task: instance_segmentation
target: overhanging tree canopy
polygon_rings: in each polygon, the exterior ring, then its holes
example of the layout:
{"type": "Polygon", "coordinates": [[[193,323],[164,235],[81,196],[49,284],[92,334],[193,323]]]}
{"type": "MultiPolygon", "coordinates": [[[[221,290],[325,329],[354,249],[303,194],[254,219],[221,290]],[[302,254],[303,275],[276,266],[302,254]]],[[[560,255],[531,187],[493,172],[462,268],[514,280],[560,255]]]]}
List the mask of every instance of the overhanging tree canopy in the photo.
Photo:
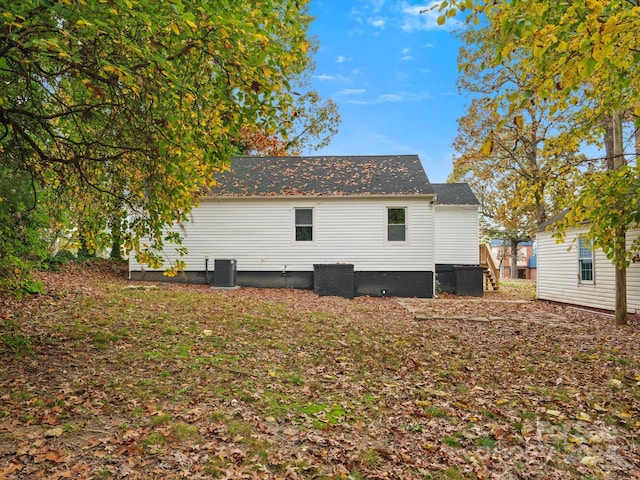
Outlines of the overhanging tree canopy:
{"type": "Polygon", "coordinates": [[[260,2],[200,1],[111,0],[107,2],[82,0],[56,1],[27,0],[8,4],[0,12],[0,153],[7,168],[25,172],[45,191],[59,190],[73,208],[84,209],[95,227],[108,225],[107,212],[125,205],[139,212],[129,224],[128,246],[144,253],[145,247],[136,245],[141,237],[151,238],[149,247],[162,245],[162,226],[185,219],[200,188],[214,184],[216,173],[228,167],[227,162],[243,125],[254,125],[271,134],[288,127],[281,119],[294,116],[294,100],[288,82],[307,68],[309,45],[306,34],[310,19],[306,12],[305,1],[265,0],[260,2]]]}
{"type": "MultiPolygon", "coordinates": [[[[640,125],[640,39],[640,0],[589,0],[585,2],[530,2],[522,0],[485,2],[481,0],[455,0],[441,2],[437,5],[444,12],[437,22],[442,23],[461,10],[469,12],[467,19],[477,24],[480,13],[484,14],[497,39],[493,44],[493,65],[508,63],[513,56],[519,57],[523,72],[527,77],[528,85],[506,97],[511,105],[509,113],[522,107],[535,95],[545,99],[552,113],[569,108],[584,99],[590,100],[589,108],[580,112],[586,126],[583,132],[608,124],[604,129],[611,139],[607,154],[607,166],[623,171],[586,178],[587,182],[579,192],[578,208],[573,210],[575,214],[566,216],[563,228],[589,221],[591,226],[588,236],[594,245],[610,253],[610,258],[616,269],[616,322],[626,323],[626,268],[640,246],[640,242],[634,242],[631,252],[627,250],[625,236],[627,230],[637,225],[639,215],[637,200],[627,193],[635,190],[640,173],[640,157],[635,153],[624,152],[621,123],[625,112],[631,112],[637,129],[640,125]],[[600,208],[600,198],[614,198],[613,212],[600,208]],[[606,190],[612,184],[608,177],[613,177],[616,189],[606,190]],[[625,166],[634,159],[635,167],[625,166]],[[604,224],[608,228],[594,228],[604,224]]],[[[579,144],[585,138],[573,138],[573,145],[579,144]]]]}
{"type": "Polygon", "coordinates": [[[564,141],[561,148],[557,148],[558,136],[572,128],[571,116],[564,112],[551,113],[546,102],[537,95],[532,94],[527,103],[516,109],[510,109],[508,98],[529,85],[531,75],[522,70],[521,59],[514,55],[510,60],[494,66],[492,62],[495,41],[500,35],[488,27],[464,30],[460,35],[463,42],[458,59],[460,75],[458,82],[459,89],[474,96],[464,116],[458,119],[458,134],[453,143],[456,152],[453,158],[453,172],[449,180],[469,182],[483,204],[481,222],[485,236],[509,241],[512,247],[512,276],[517,274],[515,266],[517,243],[531,238],[535,233],[537,225],[563,208],[568,201],[566,193],[575,191],[576,178],[584,158],[577,154],[576,147],[564,141]]]}

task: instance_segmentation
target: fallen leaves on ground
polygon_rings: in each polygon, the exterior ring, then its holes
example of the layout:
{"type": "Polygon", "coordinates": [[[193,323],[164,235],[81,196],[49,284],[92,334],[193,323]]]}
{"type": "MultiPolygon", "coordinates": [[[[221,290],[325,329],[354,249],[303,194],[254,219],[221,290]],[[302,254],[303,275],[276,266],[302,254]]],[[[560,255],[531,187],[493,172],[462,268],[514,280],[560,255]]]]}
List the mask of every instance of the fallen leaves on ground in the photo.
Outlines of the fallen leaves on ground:
{"type": "Polygon", "coordinates": [[[360,479],[517,478],[525,479],[640,478],[640,327],[636,319],[622,328],[605,314],[538,301],[515,301],[498,296],[425,300],[359,297],[353,300],[317,296],[308,291],[277,289],[213,290],[203,285],[159,284],[154,288],[128,289],[124,273],[106,264],[70,267],[60,274],[41,273],[49,293],[20,301],[3,299],[0,307],[0,479],[46,478],[63,479],[344,478],[360,479]]]}

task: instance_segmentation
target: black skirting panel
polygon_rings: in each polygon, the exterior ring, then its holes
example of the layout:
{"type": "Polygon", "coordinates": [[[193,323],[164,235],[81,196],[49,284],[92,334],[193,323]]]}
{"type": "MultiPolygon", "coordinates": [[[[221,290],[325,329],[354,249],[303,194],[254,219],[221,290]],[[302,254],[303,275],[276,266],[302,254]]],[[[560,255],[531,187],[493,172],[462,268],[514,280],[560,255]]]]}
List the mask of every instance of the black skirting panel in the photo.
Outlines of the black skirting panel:
{"type": "Polygon", "coordinates": [[[375,272],[361,271],[355,271],[355,288],[357,296],[367,295],[372,296],[413,297],[428,298],[433,298],[433,272],[426,271],[375,272]]]}
{"type": "Polygon", "coordinates": [[[353,298],[355,294],[354,266],[351,264],[314,264],[314,292],[321,296],[338,296],[346,298],[353,298]]]}
{"type": "Polygon", "coordinates": [[[483,267],[476,265],[463,265],[441,264],[436,264],[436,293],[447,293],[464,296],[483,296],[483,267]]]}
{"type": "MultiPolygon", "coordinates": [[[[334,295],[349,298],[356,296],[378,296],[431,298],[433,294],[434,273],[430,271],[412,272],[403,271],[388,272],[353,271],[353,265],[336,264],[338,265],[316,265],[316,280],[313,271],[289,271],[285,272],[237,271],[237,286],[264,288],[284,288],[313,289],[320,295],[334,295]]],[[[175,277],[167,277],[160,271],[130,271],[130,280],[154,282],[169,282],[203,284],[211,284],[213,280],[213,271],[191,271],[179,272],[175,277]]]]}
{"type": "Polygon", "coordinates": [[[314,289],[314,279],[313,272],[300,271],[274,272],[252,271],[237,271],[237,281],[239,286],[265,288],[285,288],[314,289]]]}
{"type": "Polygon", "coordinates": [[[456,295],[465,296],[474,296],[479,297],[483,296],[483,269],[481,266],[465,265],[454,265],[454,273],[456,280],[456,295]]]}
{"type": "MultiPolygon", "coordinates": [[[[287,271],[286,273],[278,272],[246,271],[238,271],[236,274],[236,281],[238,286],[263,288],[283,288],[314,289],[314,279],[313,272],[287,271]]],[[[172,277],[165,276],[162,271],[131,271],[130,276],[131,280],[139,281],[158,282],[190,283],[195,284],[212,284],[214,279],[214,272],[194,271],[187,271],[179,272],[176,276],[172,277]]]]}
{"type": "Polygon", "coordinates": [[[213,280],[213,271],[209,271],[206,276],[204,272],[188,271],[178,272],[174,277],[165,276],[162,271],[130,271],[130,279],[137,281],[158,282],[179,283],[202,284],[210,284],[213,280]]]}
{"type": "Polygon", "coordinates": [[[453,265],[449,264],[436,264],[436,293],[444,293],[455,294],[456,288],[455,275],[453,269],[453,265]]]}

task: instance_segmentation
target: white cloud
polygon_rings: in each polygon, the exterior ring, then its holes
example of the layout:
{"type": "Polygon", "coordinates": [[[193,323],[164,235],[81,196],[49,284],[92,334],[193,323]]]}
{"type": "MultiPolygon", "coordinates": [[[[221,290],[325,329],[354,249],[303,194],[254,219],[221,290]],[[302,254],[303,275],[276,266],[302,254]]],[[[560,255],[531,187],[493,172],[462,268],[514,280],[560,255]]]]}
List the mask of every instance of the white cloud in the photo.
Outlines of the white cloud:
{"type": "Polygon", "coordinates": [[[385,2],[385,0],[372,0],[370,3],[371,7],[374,12],[379,12],[382,8],[385,2]]]}
{"type": "Polygon", "coordinates": [[[366,93],[366,89],[343,89],[338,92],[338,95],[358,95],[366,93]]]}
{"type": "Polygon", "coordinates": [[[370,18],[368,19],[368,23],[374,27],[383,29],[385,27],[386,21],[384,18],[378,17],[373,17],[375,18],[370,18]]]}
{"type": "Polygon", "coordinates": [[[313,75],[313,77],[319,80],[324,81],[330,81],[334,79],[334,77],[329,75],[323,74],[319,75],[313,75]]]}
{"type": "Polygon", "coordinates": [[[410,55],[406,55],[401,58],[402,61],[408,61],[413,59],[414,57],[410,55]]]}
{"type": "Polygon", "coordinates": [[[334,82],[345,83],[352,83],[352,82],[349,78],[342,75],[336,75],[320,74],[311,76],[315,79],[322,81],[334,82]]]}
{"type": "Polygon", "coordinates": [[[393,103],[402,101],[403,100],[403,96],[399,94],[384,94],[379,97],[380,103],[388,103],[393,102],[393,103]]]}
{"type": "MultiPolygon", "coordinates": [[[[386,17],[379,14],[385,8],[385,0],[375,0],[367,2],[360,0],[351,8],[350,15],[359,25],[363,27],[366,25],[374,27],[376,29],[384,29],[388,23],[386,17]]],[[[364,33],[362,29],[353,30],[353,34],[362,34],[364,33]]]]}
{"type": "Polygon", "coordinates": [[[422,92],[418,93],[406,92],[400,92],[398,93],[389,93],[380,95],[372,99],[350,99],[346,101],[346,103],[362,105],[373,105],[387,103],[414,102],[420,101],[430,97],[429,93],[422,92]]]}
{"type": "Polygon", "coordinates": [[[444,26],[437,25],[437,18],[444,14],[439,10],[440,0],[435,0],[427,4],[419,5],[410,5],[403,3],[402,12],[404,16],[401,28],[406,32],[411,32],[419,30],[445,29],[450,30],[461,26],[461,22],[454,18],[448,18],[444,26]]]}
{"type": "Polygon", "coordinates": [[[348,62],[352,60],[352,58],[348,58],[342,55],[338,55],[335,62],[340,63],[348,62]]]}
{"type": "Polygon", "coordinates": [[[398,139],[383,133],[372,133],[369,137],[369,145],[375,145],[379,151],[403,153],[409,153],[413,154],[416,153],[414,148],[398,139]]]}

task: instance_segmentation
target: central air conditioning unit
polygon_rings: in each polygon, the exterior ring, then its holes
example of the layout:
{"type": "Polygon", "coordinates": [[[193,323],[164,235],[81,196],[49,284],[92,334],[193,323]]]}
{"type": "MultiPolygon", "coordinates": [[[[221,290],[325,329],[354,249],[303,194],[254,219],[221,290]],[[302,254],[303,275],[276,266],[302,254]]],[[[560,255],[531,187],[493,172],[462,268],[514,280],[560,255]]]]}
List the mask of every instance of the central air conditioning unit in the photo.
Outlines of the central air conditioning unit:
{"type": "Polygon", "coordinates": [[[236,274],[236,267],[237,263],[236,259],[214,259],[213,286],[216,287],[237,287],[236,274]]]}

